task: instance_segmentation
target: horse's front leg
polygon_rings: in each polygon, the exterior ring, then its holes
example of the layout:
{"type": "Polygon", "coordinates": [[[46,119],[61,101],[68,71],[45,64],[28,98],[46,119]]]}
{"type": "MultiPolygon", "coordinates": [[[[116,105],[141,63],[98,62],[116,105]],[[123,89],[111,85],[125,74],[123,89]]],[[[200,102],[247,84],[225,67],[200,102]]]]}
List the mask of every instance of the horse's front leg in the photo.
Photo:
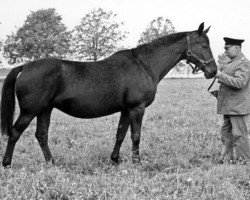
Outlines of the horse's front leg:
{"type": "Polygon", "coordinates": [[[131,131],[132,147],[132,158],[133,162],[138,163],[140,162],[139,149],[140,137],[141,133],[141,129],[142,121],[145,110],[145,107],[142,103],[141,105],[134,108],[129,111],[129,115],[131,127],[131,131]]]}
{"type": "Polygon", "coordinates": [[[123,142],[126,135],[127,129],[128,131],[129,123],[129,119],[128,112],[126,111],[122,111],[121,113],[120,120],[118,126],[117,132],[115,145],[113,151],[111,155],[111,159],[114,163],[118,164],[120,148],[122,143],[123,142]]]}

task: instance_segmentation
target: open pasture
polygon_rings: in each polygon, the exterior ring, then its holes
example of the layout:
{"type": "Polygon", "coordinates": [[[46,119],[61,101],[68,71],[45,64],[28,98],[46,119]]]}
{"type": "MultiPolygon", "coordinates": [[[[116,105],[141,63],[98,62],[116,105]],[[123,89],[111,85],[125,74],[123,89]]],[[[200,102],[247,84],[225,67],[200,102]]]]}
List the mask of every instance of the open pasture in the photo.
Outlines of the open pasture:
{"type": "MultiPolygon", "coordinates": [[[[140,147],[141,164],[132,164],[131,159],[131,146],[130,132],[128,132],[121,149],[121,164],[117,167],[111,164],[110,155],[114,146],[116,133],[119,117],[118,113],[110,116],[93,119],[79,119],[71,117],[55,109],[53,111],[49,133],[49,144],[55,160],[55,165],[46,164],[38,143],[34,135],[36,120],[33,121],[23,134],[18,142],[14,153],[12,167],[7,169],[0,167],[0,199],[82,199],[86,200],[109,199],[149,200],[172,199],[190,200],[199,199],[233,199],[241,200],[250,198],[249,175],[246,166],[224,164],[219,166],[216,162],[220,151],[221,145],[219,132],[222,118],[216,114],[216,100],[206,91],[211,81],[203,79],[163,79],[159,85],[155,101],[146,110],[143,123],[140,147]]],[[[0,159],[2,160],[6,146],[6,138],[0,136],[0,159]]],[[[15,110],[18,112],[18,105],[15,110]]]]}

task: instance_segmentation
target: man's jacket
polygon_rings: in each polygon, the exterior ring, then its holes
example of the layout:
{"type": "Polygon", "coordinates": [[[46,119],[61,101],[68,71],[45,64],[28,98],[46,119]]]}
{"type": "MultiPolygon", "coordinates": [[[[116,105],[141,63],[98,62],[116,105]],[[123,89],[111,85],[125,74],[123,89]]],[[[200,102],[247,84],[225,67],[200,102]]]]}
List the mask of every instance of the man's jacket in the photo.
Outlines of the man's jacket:
{"type": "Polygon", "coordinates": [[[242,56],[232,60],[227,63],[222,72],[222,74],[218,75],[218,81],[220,85],[217,98],[218,99],[217,108],[217,113],[224,115],[243,115],[250,114],[250,61],[242,56]]]}

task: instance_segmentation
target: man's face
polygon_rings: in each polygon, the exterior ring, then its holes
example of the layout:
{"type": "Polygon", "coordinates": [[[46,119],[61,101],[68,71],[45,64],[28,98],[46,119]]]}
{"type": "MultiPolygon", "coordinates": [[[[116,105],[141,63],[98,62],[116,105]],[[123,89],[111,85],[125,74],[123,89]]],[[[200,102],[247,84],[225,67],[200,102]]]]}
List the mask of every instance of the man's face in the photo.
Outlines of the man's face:
{"type": "Polygon", "coordinates": [[[235,58],[237,56],[238,52],[237,49],[238,51],[238,47],[233,45],[227,45],[224,47],[225,51],[225,55],[231,59],[235,58]]]}

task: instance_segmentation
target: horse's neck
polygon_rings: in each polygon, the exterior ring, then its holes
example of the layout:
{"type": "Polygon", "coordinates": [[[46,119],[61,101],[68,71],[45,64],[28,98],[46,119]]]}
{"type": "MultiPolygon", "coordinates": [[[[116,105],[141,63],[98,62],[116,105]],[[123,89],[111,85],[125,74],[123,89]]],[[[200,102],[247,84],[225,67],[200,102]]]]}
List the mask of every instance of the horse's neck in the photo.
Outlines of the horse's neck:
{"type": "Polygon", "coordinates": [[[184,58],[184,55],[186,51],[186,47],[183,43],[183,41],[182,41],[180,46],[180,43],[176,43],[170,46],[171,47],[167,49],[167,53],[165,50],[165,56],[161,63],[158,65],[159,73],[159,82],[175,65],[184,58]]]}
{"type": "Polygon", "coordinates": [[[153,79],[158,83],[177,63],[183,59],[186,51],[186,42],[185,38],[184,38],[172,43],[167,46],[163,45],[157,48],[150,55],[146,55],[144,56],[148,56],[147,61],[147,62],[151,69],[153,75],[153,79]]]}

